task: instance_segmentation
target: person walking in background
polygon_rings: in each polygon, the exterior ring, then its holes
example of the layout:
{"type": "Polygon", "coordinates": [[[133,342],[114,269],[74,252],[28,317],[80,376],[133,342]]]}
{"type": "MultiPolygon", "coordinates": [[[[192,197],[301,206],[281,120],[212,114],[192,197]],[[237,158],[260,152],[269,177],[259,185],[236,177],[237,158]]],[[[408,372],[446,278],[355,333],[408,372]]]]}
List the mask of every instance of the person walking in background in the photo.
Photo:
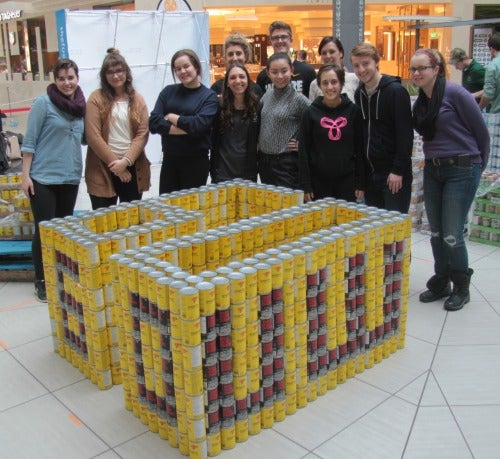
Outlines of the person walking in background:
{"type": "MultiPolygon", "coordinates": [[[[340,66],[344,69],[345,77],[345,82],[341,92],[346,94],[352,102],[355,102],[354,94],[359,85],[359,81],[355,74],[347,71],[343,63],[344,53],[344,49],[341,42],[337,37],[329,36],[325,36],[321,41],[318,47],[318,52],[320,56],[321,60],[324,65],[328,64],[340,66]]],[[[314,101],[317,97],[322,95],[322,93],[317,79],[311,82],[309,93],[309,100],[314,101]]]]}
{"type": "MultiPolygon", "coordinates": [[[[292,31],[290,25],[282,21],[274,21],[269,27],[269,35],[271,44],[275,54],[280,53],[290,54],[292,42],[292,31]]],[[[304,62],[294,60],[293,65],[293,70],[291,78],[292,84],[294,88],[297,92],[301,93],[307,97],[309,96],[309,89],[311,82],[315,80],[316,76],[316,72],[312,66],[304,62]]],[[[257,83],[261,88],[263,93],[267,91],[271,86],[272,82],[268,75],[267,69],[263,69],[259,74],[257,78],[257,83]]]]}
{"type": "Polygon", "coordinates": [[[298,137],[301,119],[306,108],[310,105],[310,101],[303,95],[296,91],[291,82],[293,68],[289,53],[278,53],[271,56],[267,63],[267,72],[273,86],[268,89],[261,100],[261,125],[259,137],[259,175],[262,183],[293,188],[298,188],[298,152],[299,144],[298,137]]]}
{"type": "Polygon", "coordinates": [[[163,158],[160,176],[159,194],[166,193],[183,189],[202,186],[206,184],[209,172],[209,149],[211,145],[211,133],[212,125],[218,109],[218,99],[216,94],[201,83],[201,63],[195,52],[189,49],[183,49],[175,52],[171,59],[172,74],[174,79],[178,78],[180,83],[169,85],[161,91],[149,119],[149,126],[151,133],[161,134],[163,158]]]}
{"type": "Polygon", "coordinates": [[[443,307],[450,311],[460,310],[470,299],[469,287],[473,270],[469,268],[467,248],[464,239],[463,230],[470,207],[475,197],[482,171],[487,165],[490,146],[490,137],[479,108],[472,95],[464,88],[459,85],[446,81],[444,59],[436,50],[423,48],[416,51],[411,60],[410,72],[414,83],[419,89],[419,94],[413,108],[413,121],[416,131],[423,136],[423,149],[425,157],[424,180],[424,199],[431,232],[430,238],[434,261],[434,274],[427,283],[427,290],[420,294],[420,302],[430,302],[447,297],[443,307]],[[450,279],[454,285],[451,291],[450,279]]]}
{"type": "Polygon", "coordinates": [[[453,65],[458,70],[462,72],[462,86],[473,95],[475,99],[479,100],[483,94],[483,90],[485,73],[485,67],[473,59],[467,56],[467,53],[462,48],[454,48],[450,54],[449,64],[453,65]]]}
{"type": "MultiPolygon", "coordinates": [[[[226,39],[224,45],[224,60],[227,71],[230,66],[235,63],[239,63],[244,65],[251,61],[251,48],[246,38],[241,34],[236,32],[230,34],[226,39]]],[[[211,88],[217,95],[221,96],[225,79],[221,78],[214,83],[211,88]]],[[[262,91],[260,87],[250,79],[249,84],[251,91],[260,98],[262,95],[262,91]]]]}
{"type": "Polygon", "coordinates": [[[296,59],[297,61],[302,62],[307,62],[307,51],[306,51],[302,49],[298,51],[297,50],[296,59]]]}
{"type": "Polygon", "coordinates": [[[361,109],[363,120],[363,134],[365,158],[367,162],[367,180],[365,194],[366,205],[408,213],[411,198],[412,170],[411,158],[413,143],[413,131],[410,99],[409,94],[397,78],[381,74],[379,70],[380,57],[376,48],[372,44],[362,43],[355,46],[351,53],[351,60],[355,74],[360,79],[360,85],[355,94],[356,103],[361,109]]]}
{"type": "Polygon", "coordinates": [[[81,145],[84,131],[85,97],[79,85],[79,69],[74,61],[67,59],[60,59],[54,67],[55,82],[47,86],[47,93],[36,98],[29,113],[26,132],[22,146],[23,157],[22,172],[22,189],[30,201],[35,223],[35,231],[32,244],[32,253],[35,275],[35,293],[38,300],[47,302],[39,226],[40,221],[72,215],[76,201],[82,173],[82,158],[81,145]]]}
{"type": "Polygon", "coordinates": [[[485,74],[485,82],[483,88],[483,94],[480,100],[479,105],[481,109],[486,109],[490,113],[500,113],[500,34],[491,36],[488,40],[488,46],[491,52],[492,60],[486,67],[485,74]]]}
{"type": "Polygon", "coordinates": [[[344,83],[344,69],[336,65],[327,64],[319,69],[317,80],[323,94],[316,99],[306,110],[302,118],[299,139],[299,168],[300,188],[304,190],[306,202],[327,197],[333,197],[350,201],[363,200],[365,172],[364,167],[362,133],[362,122],[360,110],[346,95],[341,94],[344,83]]]}
{"type": "Polygon", "coordinates": [[[99,72],[101,88],[93,92],[88,99],[85,120],[85,130],[88,147],[86,158],[85,180],[93,209],[111,206],[119,202],[128,202],[142,198],[142,193],[150,188],[150,165],[144,150],[149,135],[148,126],[148,110],[144,99],[133,87],[131,70],[123,56],[115,49],[109,48],[99,72]]]}
{"type": "Polygon", "coordinates": [[[259,99],[252,91],[250,85],[250,78],[247,70],[242,63],[237,62],[230,65],[225,76],[219,110],[214,124],[211,157],[211,178],[214,183],[239,178],[257,181],[257,145],[260,123],[260,112],[259,99]]]}

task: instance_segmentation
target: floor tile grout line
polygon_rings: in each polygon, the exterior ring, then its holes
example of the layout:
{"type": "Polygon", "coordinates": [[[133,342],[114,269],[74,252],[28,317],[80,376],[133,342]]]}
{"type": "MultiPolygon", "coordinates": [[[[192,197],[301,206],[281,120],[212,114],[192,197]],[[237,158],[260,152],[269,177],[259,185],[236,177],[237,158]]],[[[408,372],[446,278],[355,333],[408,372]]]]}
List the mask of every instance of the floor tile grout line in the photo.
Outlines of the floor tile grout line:
{"type": "Polygon", "coordinates": [[[442,337],[448,316],[448,311],[445,316],[437,342],[435,346],[434,352],[427,371],[426,379],[425,379],[415,412],[413,417],[407,437],[402,451],[401,458],[404,458],[411,436],[419,411],[421,407],[421,404],[427,385],[437,353],[439,349],[440,342],[442,337]]]}
{"type": "MultiPolygon", "coordinates": [[[[383,391],[389,396],[376,405],[369,410],[364,412],[364,413],[345,426],[330,437],[319,444],[311,451],[316,455],[315,451],[326,443],[331,440],[344,431],[351,427],[360,420],[379,407],[385,403],[389,400],[394,396],[387,392],[383,391]]],[[[409,401],[408,403],[412,404],[409,401]]]]}
{"type": "MultiPolygon", "coordinates": [[[[6,349],[4,350],[9,351],[16,350],[24,346],[36,343],[37,342],[52,337],[52,334],[48,334],[48,335],[37,338],[27,342],[10,347],[10,346],[6,349]]],[[[53,350],[54,353],[58,355],[60,355],[58,353],[53,350]]]]}
{"type": "Polygon", "coordinates": [[[50,391],[45,393],[41,394],[29,399],[23,401],[14,405],[10,406],[6,408],[0,409],[0,413],[7,413],[12,410],[23,406],[27,404],[49,395],[52,395],[50,391]]]}
{"type": "MultiPolygon", "coordinates": [[[[414,382],[429,370],[425,370],[411,381],[400,388],[397,392],[393,393],[389,392],[388,391],[361,379],[354,377],[357,381],[382,392],[389,396],[368,411],[354,420],[343,428],[321,443],[312,450],[307,449],[302,445],[298,445],[307,450],[311,453],[316,454],[315,451],[321,446],[332,439],[340,433],[353,425],[369,413],[384,403],[391,398],[394,397],[398,398],[403,401],[412,405],[416,406],[415,404],[395,395],[400,391],[406,387],[414,382]]],[[[295,443],[295,441],[287,436],[281,432],[275,430],[275,431],[289,440],[295,443]]]]}
{"type": "Polygon", "coordinates": [[[405,401],[416,406],[415,403],[409,401],[397,395],[400,391],[412,384],[419,378],[425,374],[428,370],[425,370],[421,372],[423,373],[418,374],[414,379],[410,381],[395,392],[394,393],[380,387],[374,384],[355,377],[356,380],[371,387],[381,391],[391,396],[395,396],[400,399],[405,401]]]}
{"type": "Polygon", "coordinates": [[[439,381],[438,377],[434,374],[432,370],[431,371],[441,393],[446,403],[446,405],[464,441],[473,459],[475,457],[471,447],[463,431],[447,398],[439,383],[439,381]]]}
{"type": "MultiPolygon", "coordinates": [[[[157,434],[149,430],[149,427],[145,432],[139,433],[123,441],[112,447],[109,447],[120,457],[122,457],[119,453],[115,451],[115,449],[126,444],[131,441],[136,439],[149,433],[152,433],[153,435],[157,435],[157,434]]],[[[168,440],[159,437],[168,447],[174,451],[175,451],[179,452],[179,448],[174,447],[169,444],[168,440]]],[[[127,410],[125,411],[129,413],[143,425],[146,427],[140,420],[140,419],[135,416],[130,412],[127,410]]]]}
{"type": "Polygon", "coordinates": [[[36,382],[42,386],[46,393],[25,401],[2,410],[0,412],[6,412],[11,409],[21,406],[32,401],[49,394],[53,394],[57,391],[66,387],[70,386],[86,379],[87,379],[83,374],[81,379],[65,386],[52,390],[48,387],[14,355],[7,349],[4,351],[7,352],[17,364],[19,364],[36,382]]]}
{"type": "MultiPolygon", "coordinates": [[[[307,452],[306,456],[311,453],[313,453],[313,450],[311,450],[303,445],[300,444],[293,439],[289,437],[285,434],[275,429],[274,427],[277,423],[279,426],[279,422],[272,425],[274,426],[271,429],[272,431],[298,446],[302,449],[306,450],[307,452]]],[[[299,411],[297,411],[297,412],[291,415],[287,415],[287,417],[295,415],[299,413],[299,411]]],[[[307,406],[306,404],[306,408],[309,404],[309,402],[307,406]]]]}
{"type": "MultiPolygon", "coordinates": [[[[74,415],[87,429],[108,447],[108,449],[112,449],[113,447],[106,441],[89,425],[73,410],[63,401],[59,398],[55,392],[52,395],[64,408],[68,410],[68,412],[74,415]]],[[[106,451],[104,451],[99,454],[101,454],[106,451]]]]}

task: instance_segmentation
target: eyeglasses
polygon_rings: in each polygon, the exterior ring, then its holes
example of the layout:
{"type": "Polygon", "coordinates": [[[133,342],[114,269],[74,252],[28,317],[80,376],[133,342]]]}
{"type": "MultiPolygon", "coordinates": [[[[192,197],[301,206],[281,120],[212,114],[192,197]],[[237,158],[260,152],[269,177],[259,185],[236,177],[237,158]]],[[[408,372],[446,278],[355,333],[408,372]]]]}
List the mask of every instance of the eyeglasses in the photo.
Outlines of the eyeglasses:
{"type": "Polygon", "coordinates": [[[126,72],[122,69],[118,69],[120,70],[107,70],[106,72],[106,76],[111,76],[118,75],[116,76],[121,76],[126,72]]]}
{"type": "Polygon", "coordinates": [[[410,73],[413,74],[417,72],[421,73],[427,69],[432,68],[434,68],[434,66],[430,65],[428,66],[410,67],[409,70],[410,73]]]}
{"type": "Polygon", "coordinates": [[[285,41],[289,40],[290,36],[291,35],[285,34],[281,35],[277,35],[273,36],[270,37],[271,41],[285,41]]]}

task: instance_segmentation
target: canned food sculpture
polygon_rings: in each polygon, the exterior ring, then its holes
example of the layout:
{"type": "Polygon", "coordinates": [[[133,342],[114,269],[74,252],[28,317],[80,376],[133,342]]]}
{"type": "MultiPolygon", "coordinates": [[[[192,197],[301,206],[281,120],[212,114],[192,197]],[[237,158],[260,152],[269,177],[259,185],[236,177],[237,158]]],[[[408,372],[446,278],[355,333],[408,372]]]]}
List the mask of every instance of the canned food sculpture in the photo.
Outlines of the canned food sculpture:
{"type": "Polygon", "coordinates": [[[126,408],[173,446],[192,459],[213,456],[260,432],[337,386],[404,347],[408,299],[411,217],[329,198],[300,206],[303,193],[241,181],[234,181],[166,195],[147,200],[40,224],[54,348],[102,389],[122,382],[126,408]]]}

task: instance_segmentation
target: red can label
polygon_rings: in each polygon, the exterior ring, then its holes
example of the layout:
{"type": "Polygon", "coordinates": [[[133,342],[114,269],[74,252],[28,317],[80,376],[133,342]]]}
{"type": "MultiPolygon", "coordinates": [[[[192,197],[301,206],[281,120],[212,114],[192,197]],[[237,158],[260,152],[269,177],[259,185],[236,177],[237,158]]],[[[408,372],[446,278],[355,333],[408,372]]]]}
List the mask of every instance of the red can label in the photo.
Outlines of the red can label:
{"type": "Polygon", "coordinates": [[[260,304],[261,308],[267,306],[271,306],[272,304],[272,294],[270,293],[268,294],[261,294],[260,297],[260,304]]]}

